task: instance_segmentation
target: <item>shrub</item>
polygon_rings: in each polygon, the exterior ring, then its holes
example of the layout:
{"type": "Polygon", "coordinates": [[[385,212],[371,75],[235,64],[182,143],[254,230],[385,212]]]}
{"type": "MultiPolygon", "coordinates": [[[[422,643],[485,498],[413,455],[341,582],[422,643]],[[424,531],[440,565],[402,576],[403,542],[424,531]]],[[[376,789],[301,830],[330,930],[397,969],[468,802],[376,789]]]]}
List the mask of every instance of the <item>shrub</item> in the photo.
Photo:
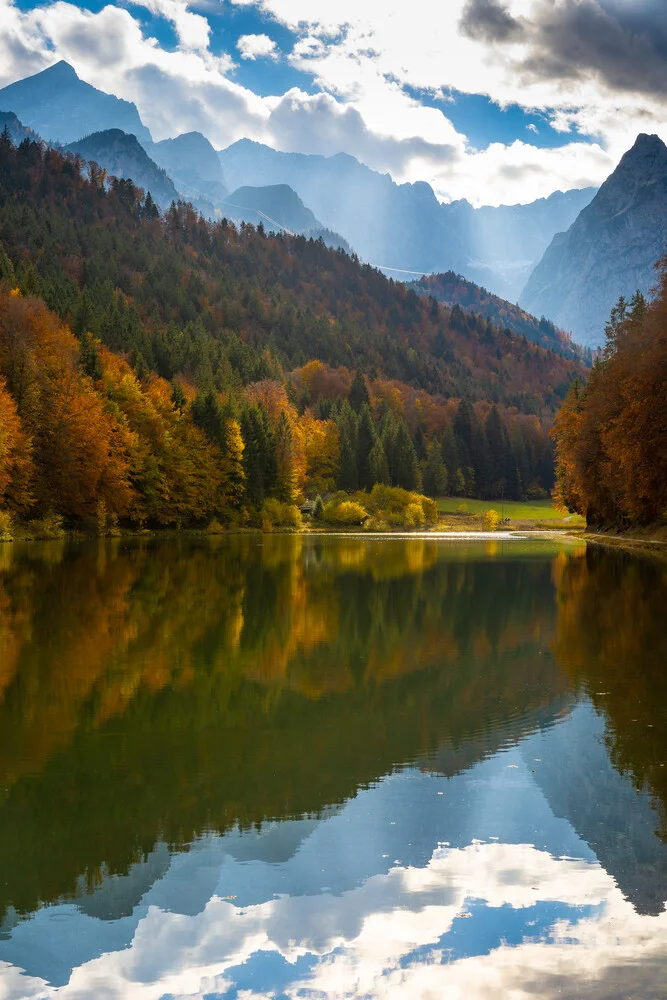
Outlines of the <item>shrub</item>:
{"type": "Polygon", "coordinates": [[[270,498],[264,501],[262,509],[262,525],[265,530],[270,530],[274,527],[284,527],[297,528],[302,525],[302,518],[298,507],[291,504],[282,502],[276,499],[270,498]]]}
{"type": "Polygon", "coordinates": [[[28,526],[29,536],[38,540],[49,540],[62,538],[65,534],[63,526],[63,518],[59,515],[53,512],[47,512],[42,518],[31,521],[28,526]]]}
{"type": "Polygon", "coordinates": [[[499,515],[495,509],[489,509],[484,516],[484,525],[486,530],[495,531],[499,523],[500,519],[499,515]]]}
{"type": "Polygon", "coordinates": [[[325,505],[323,511],[323,519],[331,524],[338,525],[360,525],[368,516],[366,509],[358,502],[351,500],[347,500],[339,501],[335,499],[325,505]]]}
{"type": "Polygon", "coordinates": [[[392,487],[376,483],[371,492],[370,497],[366,497],[367,506],[372,516],[394,527],[422,527],[426,524],[435,524],[438,519],[437,505],[435,501],[420,494],[397,487],[392,487]]]}
{"type": "Polygon", "coordinates": [[[13,541],[12,518],[8,511],[0,511],[0,541],[13,541]]]}
{"type": "Polygon", "coordinates": [[[422,505],[416,502],[411,502],[407,507],[405,513],[405,518],[406,526],[418,528],[423,526],[425,522],[425,517],[422,505]]]}
{"type": "Polygon", "coordinates": [[[225,530],[217,519],[213,518],[205,529],[205,534],[210,535],[218,535],[223,534],[225,530]]]}

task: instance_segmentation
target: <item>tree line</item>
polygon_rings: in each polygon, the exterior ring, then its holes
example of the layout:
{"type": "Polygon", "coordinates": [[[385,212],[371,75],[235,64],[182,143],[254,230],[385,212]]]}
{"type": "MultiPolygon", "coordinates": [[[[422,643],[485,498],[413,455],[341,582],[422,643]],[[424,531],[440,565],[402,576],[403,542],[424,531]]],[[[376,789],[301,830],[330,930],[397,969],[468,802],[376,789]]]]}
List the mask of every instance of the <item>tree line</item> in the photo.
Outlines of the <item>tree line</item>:
{"type": "Polygon", "coordinates": [[[657,294],[650,305],[639,291],[629,303],[622,297],[613,310],[606,331],[606,344],[585,386],[576,380],[558,416],[554,428],[557,453],[557,495],[562,505],[585,516],[591,525],[627,527],[633,524],[648,525],[664,521],[667,511],[667,296],[667,257],[659,261],[657,294]]]}
{"type": "Polygon", "coordinates": [[[485,498],[547,495],[554,481],[549,430],[553,409],[581,367],[460,311],[451,313],[342,252],[299,237],[269,236],[259,227],[206,222],[184,203],[161,215],[150,196],[127,181],[107,178],[97,166],[26,140],[15,148],[5,132],[0,141],[0,507],[19,517],[97,517],[101,526],[124,518],[139,524],[203,524],[211,519],[260,524],[267,499],[290,505],[321,493],[367,491],[378,483],[414,491],[485,498]]]}

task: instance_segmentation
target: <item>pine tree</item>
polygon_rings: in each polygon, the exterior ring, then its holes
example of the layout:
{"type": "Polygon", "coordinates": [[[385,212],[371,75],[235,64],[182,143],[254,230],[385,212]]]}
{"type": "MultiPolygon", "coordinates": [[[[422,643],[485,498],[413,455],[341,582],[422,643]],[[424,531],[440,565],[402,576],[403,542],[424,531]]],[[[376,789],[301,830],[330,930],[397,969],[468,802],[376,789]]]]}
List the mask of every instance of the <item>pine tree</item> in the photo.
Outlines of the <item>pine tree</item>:
{"type": "Polygon", "coordinates": [[[447,495],[448,483],[448,476],[446,467],[443,460],[441,443],[434,438],[427,447],[427,454],[423,474],[423,490],[426,495],[432,497],[441,497],[447,495]]]}
{"type": "Polygon", "coordinates": [[[357,370],[353,379],[349,393],[348,398],[350,405],[356,413],[359,413],[364,405],[370,406],[370,398],[365,378],[361,371],[357,370]]]}
{"type": "Polygon", "coordinates": [[[392,458],[390,462],[390,467],[392,471],[392,485],[399,486],[408,490],[421,490],[421,474],[417,457],[412,439],[405,420],[401,420],[396,423],[396,428],[392,443],[392,458]]]}
{"type": "Polygon", "coordinates": [[[370,490],[377,480],[374,479],[370,461],[370,457],[376,442],[377,434],[368,404],[364,404],[360,410],[357,435],[357,454],[358,484],[361,489],[370,490]]]}
{"type": "Polygon", "coordinates": [[[298,485],[298,475],[296,465],[296,457],[293,433],[286,412],[281,412],[275,430],[275,441],[277,474],[276,491],[278,499],[289,504],[295,502],[298,485]]]}
{"type": "Polygon", "coordinates": [[[359,488],[359,479],[357,441],[357,418],[348,400],[343,400],[337,419],[340,441],[340,460],[337,486],[342,490],[353,491],[359,488]]]}
{"type": "Polygon", "coordinates": [[[377,435],[369,456],[369,477],[374,486],[376,483],[390,485],[390,477],[389,468],[382,440],[379,435],[377,435]]]}

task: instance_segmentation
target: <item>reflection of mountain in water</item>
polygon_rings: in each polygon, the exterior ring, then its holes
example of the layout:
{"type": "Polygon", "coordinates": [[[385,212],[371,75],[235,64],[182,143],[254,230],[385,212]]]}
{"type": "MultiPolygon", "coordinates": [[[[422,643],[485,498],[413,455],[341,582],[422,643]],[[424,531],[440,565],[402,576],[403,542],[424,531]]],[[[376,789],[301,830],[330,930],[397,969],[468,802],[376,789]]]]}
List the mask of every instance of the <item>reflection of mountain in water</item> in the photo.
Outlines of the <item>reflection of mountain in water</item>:
{"type": "Polygon", "coordinates": [[[125,902],[110,886],[98,912],[124,913],[160,865],[151,853],[161,839],[179,849],[207,831],[249,827],[273,819],[299,819],[352,797],[359,788],[446,741],[457,745],[489,735],[490,745],[515,740],[564,694],[563,678],[548,652],[555,628],[550,558],[556,549],[514,548],[509,558],[494,558],[480,543],[455,547],[429,540],[306,539],[285,536],[195,544],[28,548],[0,573],[0,595],[7,610],[0,635],[4,653],[0,710],[0,814],[4,847],[0,863],[0,903],[27,914],[41,903],[91,890],[111,877],[132,873],[125,902]]]}
{"type": "Polygon", "coordinates": [[[65,896],[80,914],[112,922],[121,948],[131,937],[139,914],[152,903],[187,914],[199,914],[216,892],[250,903],[281,892],[307,893],[320,886],[318,866],[305,867],[302,852],[335,826],[342,806],[349,817],[362,790],[410,761],[447,776],[447,822],[424,774],[424,794],[390,798],[401,774],[388,780],[386,795],[399,830],[372,834],[360,818],[360,838],[326,874],[326,885],[340,893],[398,860],[416,866],[426,866],[439,839],[463,845],[482,835],[532,843],[532,824],[546,831],[539,846],[554,853],[587,854],[571,827],[587,842],[639,912],[657,913],[665,896],[665,849],[655,834],[662,817],[638,786],[661,792],[648,725],[659,730],[658,664],[641,650],[661,651],[657,610],[664,606],[664,582],[657,571],[603,552],[585,558],[534,543],[495,553],[476,543],[451,547],[433,540],[337,540],[279,537],[186,544],[29,549],[0,570],[1,632],[0,767],[2,771],[0,897],[9,936],[20,915],[65,896]],[[521,780],[508,796],[507,777],[485,779],[498,753],[520,742],[524,746],[521,780]],[[572,696],[553,649],[577,686],[588,688],[610,722],[606,745],[599,717],[582,703],[568,719],[572,696]],[[629,593],[639,634],[621,608],[629,593]],[[594,610],[602,593],[612,611],[594,610]],[[642,717],[641,734],[629,721],[642,717]],[[634,774],[637,787],[617,769],[634,774]]]}
{"type": "Polygon", "coordinates": [[[605,723],[588,702],[578,706],[565,727],[555,727],[529,740],[524,755],[527,765],[534,756],[540,759],[532,764],[536,779],[555,815],[565,818],[593,850],[598,859],[639,913],[656,915],[663,911],[667,897],[667,846],[655,833],[665,817],[647,791],[637,791],[628,776],[620,773],[612,765],[604,739],[605,723]]]}

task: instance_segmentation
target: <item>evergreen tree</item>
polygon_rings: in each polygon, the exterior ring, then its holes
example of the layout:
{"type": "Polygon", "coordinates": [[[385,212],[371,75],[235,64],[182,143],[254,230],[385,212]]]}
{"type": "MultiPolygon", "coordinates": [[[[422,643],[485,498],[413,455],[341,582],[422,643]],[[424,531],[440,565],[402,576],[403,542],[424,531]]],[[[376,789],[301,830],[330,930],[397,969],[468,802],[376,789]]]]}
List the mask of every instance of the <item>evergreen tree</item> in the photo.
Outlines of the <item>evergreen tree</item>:
{"type": "Polygon", "coordinates": [[[382,440],[379,435],[377,435],[369,456],[369,477],[373,486],[377,483],[388,485],[390,484],[390,477],[389,468],[382,440]]]}
{"type": "Polygon", "coordinates": [[[403,419],[396,422],[395,429],[391,441],[391,456],[389,463],[393,485],[409,490],[421,490],[421,474],[417,457],[414,446],[407,424],[403,419]]]}
{"type": "Polygon", "coordinates": [[[426,495],[432,497],[440,497],[447,495],[448,485],[448,476],[446,467],[443,460],[442,446],[435,437],[427,447],[427,454],[423,474],[423,489],[426,495]]]}
{"type": "Polygon", "coordinates": [[[277,499],[287,503],[294,503],[296,498],[298,478],[294,440],[291,426],[285,411],[281,412],[276,425],[275,433],[276,473],[276,489],[277,499]]]}
{"type": "Polygon", "coordinates": [[[360,410],[357,433],[357,456],[358,484],[360,488],[370,490],[376,481],[373,477],[373,471],[371,467],[370,457],[377,439],[377,433],[372,418],[369,406],[365,403],[360,410]]]}
{"type": "Polygon", "coordinates": [[[223,456],[226,452],[226,414],[214,390],[210,389],[208,391],[198,394],[192,404],[191,412],[194,424],[204,431],[210,441],[218,447],[223,456]]]}
{"type": "Polygon", "coordinates": [[[359,477],[357,443],[357,418],[348,400],[344,400],[339,411],[337,422],[340,440],[340,457],[338,479],[337,485],[341,490],[353,491],[359,488],[359,477]]]}
{"type": "Polygon", "coordinates": [[[370,398],[365,378],[361,371],[357,370],[353,379],[348,396],[349,403],[355,412],[359,413],[364,405],[370,406],[370,398]]]}
{"type": "Polygon", "coordinates": [[[450,484],[454,483],[456,479],[456,474],[460,467],[460,462],[455,437],[451,426],[447,425],[442,435],[441,441],[443,462],[445,464],[450,484]]]}

